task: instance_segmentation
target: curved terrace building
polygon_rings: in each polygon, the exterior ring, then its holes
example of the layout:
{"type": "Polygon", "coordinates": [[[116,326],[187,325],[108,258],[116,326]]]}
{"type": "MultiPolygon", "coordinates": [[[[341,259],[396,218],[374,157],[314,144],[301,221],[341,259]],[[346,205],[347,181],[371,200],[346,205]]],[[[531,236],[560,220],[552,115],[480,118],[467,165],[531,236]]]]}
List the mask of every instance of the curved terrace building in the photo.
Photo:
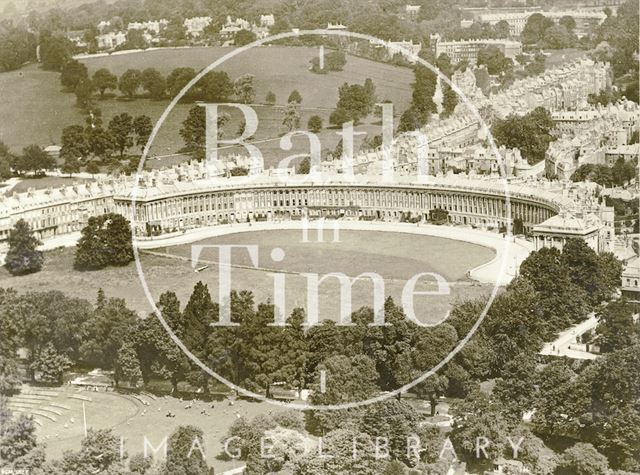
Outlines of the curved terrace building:
{"type": "Polygon", "coordinates": [[[495,179],[476,179],[458,176],[428,177],[421,182],[410,176],[399,176],[386,183],[381,176],[357,175],[320,175],[316,180],[304,175],[271,176],[267,173],[253,176],[208,179],[204,164],[195,163],[161,171],[145,172],[139,177],[137,184],[130,178],[124,177],[54,189],[31,191],[2,198],[0,202],[0,239],[4,240],[17,220],[25,219],[41,239],[80,231],[90,216],[108,212],[119,213],[131,220],[134,233],[139,236],[153,236],[200,227],[239,222],[321,217],[387,221],[426,220],[433,209],[447,210],[449,223],[498,230],[518,218],[528,232],[556,215],[570,213],[581,208],[580,195],[543,187],[535,187],[520,183],[507,186],[495,179]]]}

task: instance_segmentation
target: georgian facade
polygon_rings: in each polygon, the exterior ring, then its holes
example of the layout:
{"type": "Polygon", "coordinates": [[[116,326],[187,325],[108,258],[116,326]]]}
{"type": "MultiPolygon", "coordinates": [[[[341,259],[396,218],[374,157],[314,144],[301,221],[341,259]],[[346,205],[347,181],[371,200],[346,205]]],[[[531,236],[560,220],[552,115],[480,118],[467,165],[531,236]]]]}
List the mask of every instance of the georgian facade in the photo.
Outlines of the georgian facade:
{"type": "MultiPolygon", "coordinates": [[[[581,210],[588,214],[593,214],[590,208],[593,192],[573,185],[522,180],[509,184],[493,179],[452,176],[428,176],[416,181],[415,176],[399,174],[387,181],[382,175],[363,174],[350,176],[343,174],[292,175],[270,174],[224,178],[208,176],[205,163],[192,163],[160,171],[143,172],[137,180],[130,177],[111,178],[57,189],[33,190],[0,199],[0,243],[5,242],[10,230],[20,218],[26,220],[40,240],[80,231],[91,217],[110,212],[121,214],[130,220],[135,236],[149,237],[201,227],[238,222],[325,217],[378,221],[427,220],[432,209],[447,210],[449,223],[498,231],[519,220],[527,232],[547,223],[547,232],[554,233],[551,220],[560,213],[566,214],[581,210]]],[[[596,248],[603,249],[614,239],[613,224],[599,218],[596,209],[594,223],[598,228],[596,248]]]]}
{"type": "MultiPolygon", "coordinates": [[[[489,184],[474,180],[441,178],[425,184],[368,182],[360,183],[348,183],[336,177],[336,181],[313,183],[278,183],[278,179],[251,183],[241,178],[227,180],[229,184],[216,188],[207,187],[205,183],[193,183],[192,189],[185,192],[176,190],[140,189],[135,204],[134,232],[139,235],[155,234],[231,222],[254,220],[271,220],[275,218],[328,217],[350,217],[358,219],[396,221],[403,216],[426,219],[430,210],[440,208],[449,211],[449,222],[497,229],[510,221],[504,189],[496,183],[489,184]]],[[[527,228],[544,221],[557,213],[562,201],[531,189],[521,190],[510,196],[511,218],[520,217],[527,228]]],[[[132,216],[133,196],[115,195],[114,200],[115,211],[126,216],[132,216]]]]}

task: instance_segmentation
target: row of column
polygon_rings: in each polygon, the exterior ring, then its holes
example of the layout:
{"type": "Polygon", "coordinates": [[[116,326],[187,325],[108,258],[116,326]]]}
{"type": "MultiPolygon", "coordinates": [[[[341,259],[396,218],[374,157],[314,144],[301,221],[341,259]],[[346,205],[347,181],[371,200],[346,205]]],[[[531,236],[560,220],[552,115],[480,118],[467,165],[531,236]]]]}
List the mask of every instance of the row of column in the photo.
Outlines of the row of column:
{"type": "MultiPolygon", "coordinates": [[[[235,213],[246,216],[250,213],[267,213],[271,211],[299,211],[308,207],[320,207],[325,206],[329,208],[354,207],[384,211],[392,210],[425,213],[434,208],[442,208],[457,216],[468,216],[507,219],[507,207],[505,198],[500,196],[489,196],[460,191],[418,191],[402,189],[389,189],[371,188],[365,189],[343,188],[288,188],[284,189],[262,189],[205,193],[193,195],[167,198],[148,203],[137,203],[137,222],[163,222],[169,220],[175,223],[176,219],[197,217],[207,222],[219,216],[235,213]]],[[[551,208],[539,203],[524,202],[517,199],[511,199],[511,218],[520,217],[525,224],[536,224],[547,219],[555,213],[551,208]]],[[[130,202],[120,202],[116,204],[117,211],[126,216],[130,214],[130,202]]]]}

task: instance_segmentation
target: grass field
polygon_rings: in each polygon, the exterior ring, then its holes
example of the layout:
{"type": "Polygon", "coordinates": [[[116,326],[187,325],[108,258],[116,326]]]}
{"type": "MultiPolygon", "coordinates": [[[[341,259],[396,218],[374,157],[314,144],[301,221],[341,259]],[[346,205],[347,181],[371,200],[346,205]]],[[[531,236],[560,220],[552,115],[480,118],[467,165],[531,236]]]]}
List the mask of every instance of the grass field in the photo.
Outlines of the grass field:
{"type": "MultiPolygon", "coordinates": [[[[253,290],[257,302],[273,299],[273,280],[269,273],[273,270],[286,270],[286,296],[287,314],[296,306],[306,307],[307,280],[299,273],[309,272],[321,275],[331,272],[342,272],[353,278],[363,272],[378,272],[385,280],[385,295],[391,295],[399,304],[404,285],[409,278],[420,272],[437,272],[451,282],[451,295],[415,297],[416,314],[423,320],[439,320],[451,307],[454,302],[488,293],[492,287],[478,284],[465,279],[466,271],[491,259],[494,255],[492,250],[476,245],[441,238],[395,233],[350,231],[341,232],[341,243],[300,243],[300,233],[293,231],[268,231],[237,234],[205,240],[200,243],[257,244],[260,250],[259,269],[235,268],[231,272],[233,288],[253,290]],[[285,250],[285,258],[280,265],[270,260],[270,252],[275,246],[285,250]]],[[[144,316],[151,311],[134,265],[93,272],[81,272],[73,270],[73,249],[69,248],[47,252],[44,270],[32,275],[12,277],[4,268],[0,269],[0,287],[13,287],[22,290],[58,289],[70,295],[93,301],[99,288],[103,288],[107,295],[125,298],[129,306],[144,316]]],[[[150,291],[156,300],[163,291],[174,290],[184,306],[195,284],[200,280],[208,284],[214,300],[218,300],[218,265],[214,263],[201,272],[194,272],[189,260],[190,246],[177,246],[155,251],[164,255],[143,253],[141,261],[150,291]]],[[[336,279],[329,279],[319,287],[320,317],[337,319],[339,314],[338,285],[336,279]]],[[[372,304],[372,284],[366,280],[360,280],[353,285],[353,308],[372,304]]],[[[239,265],[249,264],[243,252],[237,251],[232,262],[239,265]]],[[[416,286],[416,290],[433,290],[426,277],[416,286]]],[[[200,256],[203,261],[218,261],[211,251],[200,256]]]]}
{"type": "Polygon", "coordinates": [[[65,450],[79,450],[84,434],[83,403],[88,428],[99,429],[111,428],[115,434],[124,438],[125,449],[129,456],[143,452],[145,435],[153,446],[157,447],[165,436],[169,436],[179,425],[193,425],[201,428],[204,433],[203,441],[208,463],[218,472],[242,465],[240,461],[226,460],[220,457],[223,451],[222,440],[229,428],[239,415],[250,419],[259,414],[274,413],[284,409],[265,403],[238,400],[231,406],[227,400],[213,403],[195,400],[188,409],[186,401],[169,396],[162,397],[125,395],[113,392],[80,391],[70,386],[54,388],[37,388],[25,387],[22,393],[9,399],[9,407],[17,413],[33,414],[37,422],[36,434],[40,442],[44,442],[48,460],[60,458],[65,450]],[[170,418],[166,417],[167,412],[171,412],[177,416],[170,418]]]}
{"type": "MultiPolygon", "coordinates": [[[[314,48],[302,47],[257,47],[241,54],[220,67],[233,79],[247,72],[256,76],[256,102],[263,102],[268,91],[273,91],[277,97],[277,105],[284,105],[291,91],[296,88],[302,95],[301,129],[305,127],[309,116],[319,114],[327,125],[330,109],[334,108],[338,95],[338,87],[345,82],[361,82],[370,77],[376,86],[379,100],[389,99],[394,103],[397,115],[401,113],[410,102],[410,85],[413,79],[411,70],[350,56],[344,71],[321,75],[308,72],[309,61],[319,52],[314,48]]],[[[0,105],[0,112],[5,117],[19,116],[12,120],[7,120],[0,124],[0,138],[16,152],[26,145],[33,143],[44,145],[59,142],[61,131],[65,126],[82,122],[81,112],[74,106],[75,96],[61,92],[58,74],[40,70],[35,64],[20,70],[0,75],[0,90],[5,99],[0,105]]],[[[177,67],[192,67],[198,71],[232,49],[219,47],[185,49],[165,49],[121,55],[83,59],[91,74],[99,68],[106,67],[118,75],[130,68],[142,69],[153,66],[165,74],[177,67]]],[[[254,140],[276,139],[259,144],[267,166],[272,166],[284,157],[308,151],[308,142],[304,137],[296,140],[291,151],[280,151],[278,137],[287,131],[282,124],[282,108],[256,107],[260,124],[254,140]]],[[[168,101],[157,102],[144,99],[129,101],[118,98],[109,98],[98,103],[107,122],[115,113],[128,112],[133,115],[146,114],[155,122],[167,107],[168,101]]],[[[152,154],[167,155],[176,153],[184,144],[177,133],[191,104],[179,104],[168,117],[154,143],[152,154]]],[[[332,150],[339,139],[334,130],[323,130],[320,139],[323,147],[332,150]]],[[[225,129],[226,137],[233,138],[237,132],[240,115],[237,111],[225,129]]],[[[364,124],[356,130],[376,134],[381,133],[378,126],[364,124]]],[[[358,136],[357,143],[363,138],[358,136]]]]}

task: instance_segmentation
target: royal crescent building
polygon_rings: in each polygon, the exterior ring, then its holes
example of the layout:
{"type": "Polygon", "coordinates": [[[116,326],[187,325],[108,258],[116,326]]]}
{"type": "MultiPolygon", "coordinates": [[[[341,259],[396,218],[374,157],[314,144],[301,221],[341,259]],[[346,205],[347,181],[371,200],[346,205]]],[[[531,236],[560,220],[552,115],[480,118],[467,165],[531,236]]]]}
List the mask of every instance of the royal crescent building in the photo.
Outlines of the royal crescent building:
{"type": "MultiPolygon", "coordinates": [[[[367,220],[397,221],[410,217],[414,220],[426,220],[431,210],[438,208],[446,210],[450,224],[465,225],[498,231],[517,218],[521,220],[526,230],[534,232],[537,226],[558,215],[585,210],[585,198],[593,195],[577,192],[569,185],[547,182],[519,182],[507,185],[496,179],[480,179],[457,175],[423,177],[422,181],[407,175],[394,176],[392,180],[370,175],[319,174],[313,178],[303,175],[280,176],[268,171],[247,177],[210,177],[203,163],[190,163],[168,169],[142,173],[137,179],[123,176],[54,189],[34,190],[0,198],[0,239],[5,242],[9,232],[19,219],[26,220],[38,237],[44,239],[80,231],[90,217],[109,212],[119,213],[131,221],[134,234],[143,237],[151,237],[199,227],[238,222],[322,217],[367,220]]],[[[588,230],[590,246],[602,251],[608,246],[606,236],[612,239],[611,224],[598,217],[598,207],[593,207],[588,230]],[[598,237],[593,241],[592,223],[597,223],[598,237]]]]}

